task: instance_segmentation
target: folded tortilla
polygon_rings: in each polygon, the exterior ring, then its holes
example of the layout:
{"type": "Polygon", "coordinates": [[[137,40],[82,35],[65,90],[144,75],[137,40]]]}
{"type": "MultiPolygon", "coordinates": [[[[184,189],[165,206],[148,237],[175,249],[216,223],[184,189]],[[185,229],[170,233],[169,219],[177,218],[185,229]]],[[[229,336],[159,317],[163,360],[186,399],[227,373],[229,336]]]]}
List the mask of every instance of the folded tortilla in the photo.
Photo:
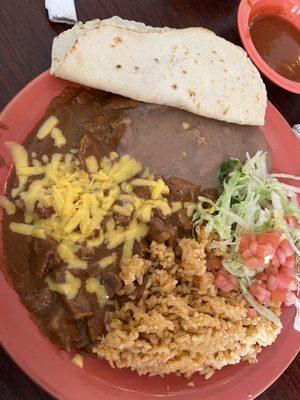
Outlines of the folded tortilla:
{"type": "Polygon", "coordinates": [[[203,116],[234,123],[253,125],[263,125],[266,107],[266,89],[258,71],[247,56],[244,50],[209,31],[201,27],[182,29],[158,28],[149,27],[137,22],[123,20],[117,16],[107,20],[96,20],[76,24],[73,28],[62,33],[53,40],[51,72],[52,75],[95,88],[111,92],[137,100],[150,103],[173,106],[203,116]]]}

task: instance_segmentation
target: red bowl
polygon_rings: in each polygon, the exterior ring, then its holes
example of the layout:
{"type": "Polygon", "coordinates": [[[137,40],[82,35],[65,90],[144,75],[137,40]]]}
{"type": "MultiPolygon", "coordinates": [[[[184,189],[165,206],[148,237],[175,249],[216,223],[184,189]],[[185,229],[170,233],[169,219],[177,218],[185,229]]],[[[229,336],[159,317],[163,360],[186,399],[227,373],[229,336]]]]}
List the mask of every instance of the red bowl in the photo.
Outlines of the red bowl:
{"type": "MultiPolygon", "coordinates": [[[[60,350],[41,334],[27,311],[20,302],[17,294],[5,279],[5,263],[2,246],[2,230],[0,230],[0,340],[3,346],[17,364],[37,383],[57,399],[66,400],[151,400],[168,397],[173,400],[222,400],[254,398],[269,386],[287,367],[299,351],[300,345],[300,334],[293,329],[295,313],[294,307],[285,308],[282,314],[283,330],[274,344],[262,351],[259,355],[257,364],[250,364],[243,362],[237,365],[223,368],[207,381],[195,373],[191,379],[195,384],[194,388],[187,386],[188,381],[181,377],[169,375],[164,378],[158,377],[139,376],[127,369],[120,370],[112,368],[103,360],[84,356],[84,366],[82,370],[72,363],[70,355],[60,350]]],[[[3,143],[9,139],[21,143],[41,119],[51,99],[59,94],[64,87],[73,85],[69,82],[51,77],[47,70],[24,88],[7,106],[0,115],[0,120],[8,126],[8,130],[0,131],[0,155],[6,162],[7,166],[0,168],[0,194],[5,193],[7,180],[12,167],[11,158],[3,143]]],[[[300,166],[299,161],[300,145],[288,124],[273,106],[268,102],[265,125],[261,129],[270,146],[274,171],[278,171],[300,175],[300,166]]],[[[2,218],[2,211],[0,211],[0,221],[2,218]]]]}
{"type": "Polygon", "coordinates": [[[276,72],[264,61],[257,51],[251,39],[249,28],[253,20],[260,15],[278,15],[288,20],[288,21],[299,29],[300,25],[300,5],[299,0],[241,0],[238,11],[238,27],[240,36],[243,44],[250,58],[261,72],[275,84],[291,92],[300,94],[300,83],[287,79],[276,72]]]}

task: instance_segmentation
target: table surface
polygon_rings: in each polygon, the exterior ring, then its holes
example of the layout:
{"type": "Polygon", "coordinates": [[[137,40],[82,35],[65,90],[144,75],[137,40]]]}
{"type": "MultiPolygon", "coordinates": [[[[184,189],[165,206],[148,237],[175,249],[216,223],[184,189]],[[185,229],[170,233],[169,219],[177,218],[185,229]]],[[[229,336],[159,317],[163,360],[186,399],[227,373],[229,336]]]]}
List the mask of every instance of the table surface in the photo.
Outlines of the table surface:
{"type": "MultiPolygon", "coordinates": [[[[0,109],[27,83],[43,71],[49,67],[52,38],[68,27],[66,25],[49,23],[43,1],[31,0],[0,0],[0,82],[1,86],[0,95],[0,109]]],[[[117,14],[123,18],[137,20],[153,26],[167,26],[179,28],[191,26],[203,26],[212,30],[217,34],[237,44],[241,44],[237,28],[237,14],[239,0],[76,0],[78,18],[83,21],[95,18],[107,18],[117,14]]],[[[20,369],[11,361],[4,351],[0,349],[0,400],[50,400],[50,396],[44,392],[22,373],[20,369]]],[[[257,398],[260,400],[295,400],[300,398],[300,357],[297,358],[275,383],[266,391],[257,398]]],[[[300,123],[300,97],[277,87],[270,82],[266,81],[269,98],[290,124],[300,123]]]]}

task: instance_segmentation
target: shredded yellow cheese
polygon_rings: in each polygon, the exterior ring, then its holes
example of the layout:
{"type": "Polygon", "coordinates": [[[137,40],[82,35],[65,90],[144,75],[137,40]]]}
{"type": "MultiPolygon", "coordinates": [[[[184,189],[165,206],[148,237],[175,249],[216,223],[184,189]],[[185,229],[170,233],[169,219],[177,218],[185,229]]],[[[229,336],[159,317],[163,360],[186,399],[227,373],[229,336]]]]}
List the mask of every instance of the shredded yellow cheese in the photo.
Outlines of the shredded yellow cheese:
{"type": "Polygon", "coordinates": [[[46,235],[44,229],[42,229],[38,228],[33,225],[22,223],[11,222],[9,226],[10,228],[13,232],[25,235],[29,235],[40,239],[46,239],[46,235]]]}
{"type": "Polygon", "coordinates": [[[183,122],[182,125],[185,130],[188,130],[190,128],[190,124],[187,122],[183,122]]]}
{"type": "Polygon", "coordinates": [[[117,255],[116,253],[112,253],[111,255],[104,258],[99,261],[99,264],[101,268],[105,268],[110,265],[114,263],[114,261],[115,263],[117,259],[117,255]]]}
{"type": "Polygon", "coordinates": [[[175,213],[181,209],[182,209],[182,202],[178,201],[179,202],[173,202],[171,203],[171,207],[172,213],[175,213]]]}
{"type": "MultiPolygon", "coordinates": [[[[141,164],[128,155],[120,157],[114,152],[98,161],[93,155],[85,159],[87,171],[79,168],[72,153],[63,154],[56,153],[49,157],[45,154],[42,158],[44,165],[37,160],[33,166],[29,166],[27,151],[21,146],[10,141],[7,145],[10,149],[16,166],[16,172],[19,179],[19,187],[17,192],[25,205],[24,223],[11,223],[11,229],[15,232],[40,238],[50,237],[58,242],[57,252],[60,258],[71,268],[87,268],[87,262],[80,259],[77,255],[79,248],[84,245],[89,248],[97,248],[104,244],[111,250],[123,244],[122,261],[132,256],[134,242],[140,240],[149,232],[146,224],[150,221],[154,208],[158,209],[166,216],[179,207],[174,202],[172,210],[165,195],[169,194],[169,189],[162,179],[155,179],[147,168],[141,175],[141,179],[136,177],[141,171],[141,164]],[[151,194],[151,199],[143,198],[135,194],[133,190],[134,186],[144,186],[149,187],[151,194]],[[41,219],[35,211],[37,206],[54,209],[49,217],[41,219]],[[118,214],[132,219],[127,227],[116,224],[114,216],[118,214]],[[28,176],[42,175],[35,179],[25,188],[28,176]],[[105,226],[100,225],[105,218],[105,226]]],[[[52,118],[50,122],[45,121],[41,136],[56,121],[52,118]]],[[[109,260],[101,260],[100,264],[105,265],[109,260]]],[[[108,262],[114,262],[112,257],[108,262]]],[[[52,127],[51,131],[58,128],[52,127]]]]}
{"type": "Polygon", "coordinates": [[[59,121],[58,120],[55,116],[50,116],[45,120],[38,130],[36,137],[41,140],[43,139],[50,134],[53,128],[57,125],[59,121]]]}
{"type": "Polygon", "coordinates": [[[82,368],[83,368],[83,358],[81,354],[75,354],[73,358],[72,357],[72,361],[77,367],[82,368]]]}
{"type": "Polygon", "coordinates": [[[88,293],[95,294],[97,298],[97,300],[100,306],[103,306],[108,298],[106,291],[103,285],[101,285],[99,281],[95,278],[93,277],[86,279],[86,290],[88,293]]]}
{"type": "Polygon", "coordinates": [[[63,146],[67,143],[66,139],[63,134],[61,130],[59,128],[55,127],[53,127],[51,131],[50,135],[54,140],[55,146],[59,148],[63,146]]]}
{"type": "Polygon", "coordinates": [[[88,157],[85,160],[86,165],[88,172],[92,173],[96,173],[97,172],[99,167],[98,168],[98,163],[96,158],[94,158],[96,157],[92,155],[88,157]]]}
{"type": "Polygon", "coordinates": [[[52,280],[48,275],[45,279],[45,280],[48,285],[50,290],[55,291],[59,293],[64,295],[70,300],[74,299],[77,295],[81,286],[81,281],[80,279],[75,277],[68,271],[66,271],[65,278],[65,283],[57,283],[52,280]]]}
{"type": "Polygon", "coordinates": [[[57,252],[60,258],[67,264],[71,267],[77,269],[86,269],[87,267],[87,263],[85,260],[81,260],[74,252],[71,247],[71,246],[64,242],[61,242],[57,247],[57,252]]]}
{"type": "Polygon", "coordinates": [[[4,209],[8,215],[11,215],[15,213],[16,209],[16,207],[14,203],[12,202],[6,197],[2,195],[0,195],[0,207],[4,208],[4,209]]]}
{"type": "Polygon", "coordinates": [[[17,143],[8,141],[3,144],[8,148],[10,152],[16,169],[16,173],[18,177],[19,181],[18,187],[13,189],[11,193],[12,197],[15,197],[24,189],[27,182],[27,176],[20,176],[19,171],[23,168],[28,167],[28,156],[27,152],[24,147],[17,143]]]}

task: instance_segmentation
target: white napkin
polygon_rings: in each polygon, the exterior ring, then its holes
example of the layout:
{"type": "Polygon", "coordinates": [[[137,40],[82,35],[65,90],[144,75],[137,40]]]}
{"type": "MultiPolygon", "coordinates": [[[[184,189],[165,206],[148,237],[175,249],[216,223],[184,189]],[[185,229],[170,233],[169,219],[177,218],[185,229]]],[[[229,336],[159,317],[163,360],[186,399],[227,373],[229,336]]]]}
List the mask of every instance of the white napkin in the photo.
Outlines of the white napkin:
{"type": "Polygon", "coordinates": [[[45,6],[48,10],[49,20],[53,22],[64,23],[72,25],[76,23],[77,21],[76,9],[75,7],[74,0],[45,0],[45,6]]]}

